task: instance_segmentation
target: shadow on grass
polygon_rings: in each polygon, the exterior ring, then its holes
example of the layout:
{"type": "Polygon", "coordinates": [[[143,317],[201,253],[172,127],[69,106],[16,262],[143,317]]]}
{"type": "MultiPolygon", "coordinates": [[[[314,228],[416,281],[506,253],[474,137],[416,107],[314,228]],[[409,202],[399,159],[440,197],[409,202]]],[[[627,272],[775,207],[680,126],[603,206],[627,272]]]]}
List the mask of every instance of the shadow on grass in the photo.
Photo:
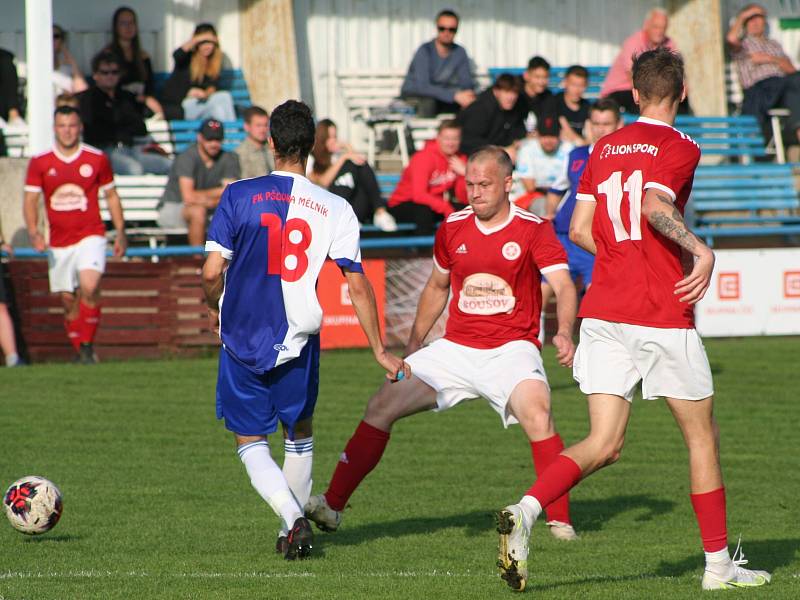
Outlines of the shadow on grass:
{"type": "MultiPolygon", "coordinates": [[[[445,516],[416,517],[377,523],[372,523],[352,528],[347,527],[346,520],[341,530],[332,535],[317,534],[316,540],[328,544],[345,546],[358,544],[381,538],[396,538],[413,535],[434,533],[440,530],[451,528],[465,529],[468,536],[478,536],[495,529],[493,512],[488,509],[464,514],[445,516]]],[[[633,510],[646,509],[646,513],[636,518],[637,522],[649,521],[672,510],[676,502],[655,499],[643,494],[637,495],[622,495],[600,500],[572,502],[572,517],[578,531],[599,531],[611,517],[633,510]]]]}
{"type": "Polygon", "coordinates": [[[635,518],[635,522],[647,522],[672,511],[677,503],[673,501],[654,498],[644,494],[622,495],[606,498],[591,500],[577,500],[571,502],[570,509],[573,522],[578,530],[584,532],[592,532],[601,530],[607,521],[623,513],[635,510],[645,509],[644,513],[639,515],[635,518]]]}
{"type": "Polygon", "coordinates": [[[63,534],[59,535],[47,535],[26,537],[25,542],[37,544],[44,543],[62,543],[80,540],[82,536],[67,534],[63,534]]]}
{"type": "MultiPolygon", "coordinates": [[[[800,547],[800,539],[792,539],[756,540],[744,540],[742,544],[748,563],[745,568],[759,569],[771,572],[776,569],[787,566],[793,562],[800,547]]],[[[698,553],[679,561],[667,562],[661,562],[656,574],[663,577],[682,575],[690,571],[702,570],[703,566],[702,554],[698,553]]]]}

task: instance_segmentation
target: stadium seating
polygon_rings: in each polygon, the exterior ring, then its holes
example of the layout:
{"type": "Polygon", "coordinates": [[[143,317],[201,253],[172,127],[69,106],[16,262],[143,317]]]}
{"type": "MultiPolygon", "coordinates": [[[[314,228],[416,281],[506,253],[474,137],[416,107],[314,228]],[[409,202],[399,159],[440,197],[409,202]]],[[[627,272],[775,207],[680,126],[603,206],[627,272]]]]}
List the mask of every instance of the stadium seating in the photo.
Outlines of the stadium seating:
{"type": "MultiPolygon", "coordinates": [[[[246,107],[252,104],[245,78],[242,69],[224,69],[220,74],[219,89],[231,91],[235,105],[246,107]]],[[[170,72],[156,72],[154,75],[154,84],[157,93],[159,92],[170,75],[170,72]]]]}
{"type": "Polygon", "coordinates": [[[691,208],[695,232],[712,246],[716,237],[740,237],[800,235],[800,202],[795,186],[791,165],[754,164],[746,165],[700,166],[697,171],[693,187],[691,208]]]}
{"type": "MultiPolygon", "coordinates": [[[[602,84],[606,77],[609,67],[607,66],[586,66],[589,73],[588,87],[584,96],[589,99],[594,99],[598,98],[602,84]]],[[[568,67],[551,67],[550,72],[549,88],[556,94],[560,90],[560,85],[568,67]]],[[[521,76],[525,71],[525,67],[493,67],[489,69],[489,77],[491,81],[495,80],[497,76],[503,73],[508,73],[521,76]]]]}

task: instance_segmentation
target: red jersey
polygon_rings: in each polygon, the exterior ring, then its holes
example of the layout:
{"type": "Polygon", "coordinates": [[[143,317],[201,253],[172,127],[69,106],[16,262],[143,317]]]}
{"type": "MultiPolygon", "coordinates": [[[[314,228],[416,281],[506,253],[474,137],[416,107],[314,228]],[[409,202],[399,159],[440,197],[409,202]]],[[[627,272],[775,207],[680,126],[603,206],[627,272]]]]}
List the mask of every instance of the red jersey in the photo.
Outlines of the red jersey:
{"type": "Polygon", "coordinates": [[[541,274],[568,268],[566,253],[556,237],[552,224],[512,204],[508,222],[491,229],[483,228],[470,207],[451,214],[437,231],[434,247],[434,262],[440,271],[449,273],[453,293],[444,337],[456,343],[475,348],[495,348],[512,341],[527,340],[541,347],[538,340],[541,306],[541,274]]]}
{"type": "Polygon", "coordinates": [[[24,191],[43,192],[50,230],[50,245],[54,247],[70,246],[91,235],[105,235],[105,227],[101,219],[98,200],[98,190],[104,191],[114,187],[113,173],[107,158],[100,150],[82,143],[77,152],[67,158],[55,149],[33,156],[29,164],[24,191]]]}
{"type": "Polygon", "coordinates": [[[655,188],[669,195],[682,215],[692,187],[694,172],[700,157],[700,148],[691,138],[661,121],[640,117],[638,121],[602,138],[595,146],[579,185],[577,200],[597,202],[591,231],[597,248],[591,285],[581,304],[579,317],[661,328],[694,328],[693,306],[680,302],[674,292],[675,283],[683,278],[680,247],[651,227],[641,215],[642,200],[646,189],[655,188]]]}

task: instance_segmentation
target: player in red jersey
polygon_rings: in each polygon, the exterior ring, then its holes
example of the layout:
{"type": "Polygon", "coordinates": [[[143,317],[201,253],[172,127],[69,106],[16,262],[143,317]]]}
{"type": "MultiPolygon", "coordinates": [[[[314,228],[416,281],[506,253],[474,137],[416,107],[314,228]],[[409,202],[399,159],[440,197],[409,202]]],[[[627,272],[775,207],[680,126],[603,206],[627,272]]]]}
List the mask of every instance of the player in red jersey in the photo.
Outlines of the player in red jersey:
{"type": "Polygon", "coordinates": [[[80,143],[82,126],[79,114],[73,107],[63,106],[56,109],[54,117],[55,146],[52,150],[34,156],[30,161],[25,184],[24,215],[29,235],[34,248],[42,253],[48,246],[38,227],[39,194],[44,194],[47,218],[50,231],[48,260],[50,289],[52,293],[60,293],[65,313],[65,326],[68,337],[82,363],[89,364],[98,361],[92,347],[100,316],[99,296],[101,276],[105,269],[106,255],[105,227],[102,221],[98,201],[98,191],[104,192],[117,235],[114,245],[114,256],[123,256],[127,246],[121,202],[115,189],[113,175],[108,159],[99,149],[80,143]]]}
{"type": "MultiPolygon", "coordinates": [[[[576,309],[576,292],[568,271],[566,254],[556,237],[551,223],[511,204],[508,197],[512,182],[512,161],[502,148],[490,146],[470,156],[465,174],[469,207],[451,214],[437,231],[434,248],[434,269],[422,293],[406,352],[414,379],[385,384],[369,401],[364,418],[345,448],[325,495],[311,496],[305,514],[323,530],[335,530],[351,493],[378,463],[387,445],[393,423],[402,418],[425,410],[445,410],[469,398],[484,397],[499,414],[504,425],[519,422],[530,440],[535,470],[541,473],[563,448],[563,442],[555,430],[550,409],[550,392],[540,354],[538,335],[541,300],[540,281],[544,272],[557,297],[558,332],[554,338],[559,363],[570,367],[574,353],[572,331],[576,309]],[[453,293],[444,337],[422,348],[427,334],[446,306],[451,288],[453,293]]],[[[559,539],[575,539],[575,532],[570,523],[567,495],[552,501],[547,508],[550,532],[559,539]]]]}
{"type": "Polygon", "coordinates": [[[664,397],[682,433],[689,452],[691,500],[697,518],[706,559],[702,589],[760,586],[770,581],[769,573],[742,568],[743,557],[730,557],[727,544],[726,505],[718,451],[718,428],[714,419],[712,378],[704,347],[694,327],[693,306],[707,291],[714,264],[714,253],[688,229],[682,217],[701,152],[694,140],[672,127],[680,102],[685,96],[683,61],[679,56],[663,48],[641,54],[633,66],[634,97],[642,110],[638,121],[598,140],[580,183],[569,238],[596,256],[592,283],[578,313],[583,318],[573,372],[583,392],[588,395],[591,430],[587,438],[563,451],[528,491],[519,504],[509,506],[498,514],[503,579],[514,589],[523,589],[527,578],[527,559],[530,530],[544,506],[566,493],[583,478],[619,459],[630,412],[631,402],[640,380],[644,399],[664,397]]]}

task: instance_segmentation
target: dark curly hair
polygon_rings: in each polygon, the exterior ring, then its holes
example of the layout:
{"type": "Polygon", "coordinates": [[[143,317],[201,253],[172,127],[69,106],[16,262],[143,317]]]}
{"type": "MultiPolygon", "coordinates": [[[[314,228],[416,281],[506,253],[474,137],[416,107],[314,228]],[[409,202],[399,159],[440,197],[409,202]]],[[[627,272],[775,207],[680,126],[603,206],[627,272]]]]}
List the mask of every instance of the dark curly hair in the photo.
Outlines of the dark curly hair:
{"type": "Polygon", "coordinates": [[[315,130],[311,109],[303,102],[292,100],[288,100],[274,109],[270,121],[270,134],[273,140],[276,158],[293,162],[300,162],[305,161],[314,144],[315,130]]]}

